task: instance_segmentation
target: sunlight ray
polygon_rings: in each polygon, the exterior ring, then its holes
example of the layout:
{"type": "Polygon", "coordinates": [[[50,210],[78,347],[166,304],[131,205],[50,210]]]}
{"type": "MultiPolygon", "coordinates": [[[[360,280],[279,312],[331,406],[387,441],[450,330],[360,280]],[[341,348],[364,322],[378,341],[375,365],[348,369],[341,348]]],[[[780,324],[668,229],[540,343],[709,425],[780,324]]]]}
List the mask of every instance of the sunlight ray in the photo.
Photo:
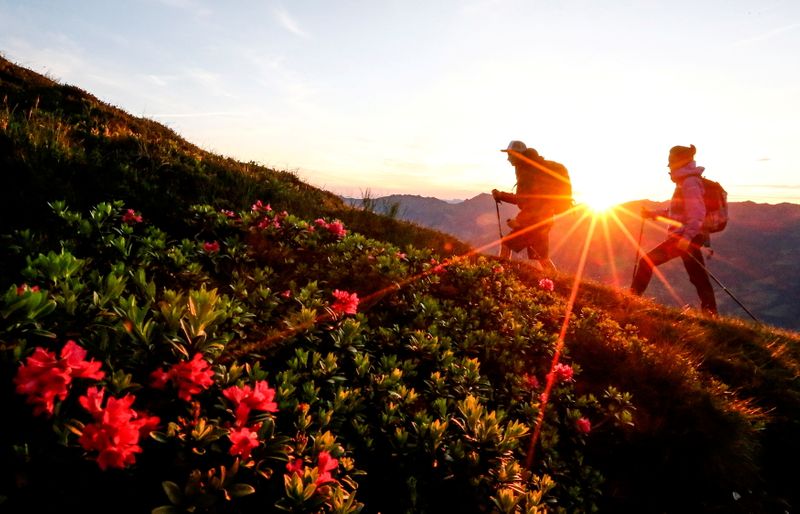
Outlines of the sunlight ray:
{"type": "Polygon", "coordinates": [[[608,216],[613,211],[613,207],[605,214],[601,216],[602,226],[606,253],[611,270],[612,280],[612,285],[616,288],[620,288],[621,284],[619,276],[613,249],[611,243],[611,238],[608,223],[608,216]]]}
{"type": "Polygon", "coordinates": [[[560,236],[558,242],[553,247],[551,253],[556,254],[570,239],[573,233],[579,229],[582,223],[592,215],[590,211],[584,207],[576,206],[569,210],[575,212],[582,210],[579,219],[575,220],[567,231],[567,232],[560,236]]]}
{"type": "MultiPolygon", "coordinates": [[[[641,248],[637,241],[624,224],[619,218],[616,212],[609,213],[613,220],[618,226],[631,244],[632,248],[637,250],[637,256],[635,266],[640,257],[646,256],[646,251],[641,248]]],[[[658,267],[653,267],[653,273],[665,287],[672,298],[676,301],[678,305],[685,305],[686,302],[683,299],[671,285],[666,277],[658,267]]],[[[619,210],[631,216],[639,216],[621,206],[619,210]]]]}
{"type": "Polygon", "coordinates": [[[561,352],[563,348],[567,331],[573,310],[578,291],[595,228],[597,218],[593,217],[586,235],[578,266],[574,276],[569,298],[565,310],[564,320],[558,337],[550,370],[547,376],[546,386],[541,398],[539,412],[533,433],[531,437],[525,465],[525,469],[531,469],[535,454],[535,447],[540,435],[550,394],[554,385],[555,377],[555,369],[559,362],[561,352]]]}

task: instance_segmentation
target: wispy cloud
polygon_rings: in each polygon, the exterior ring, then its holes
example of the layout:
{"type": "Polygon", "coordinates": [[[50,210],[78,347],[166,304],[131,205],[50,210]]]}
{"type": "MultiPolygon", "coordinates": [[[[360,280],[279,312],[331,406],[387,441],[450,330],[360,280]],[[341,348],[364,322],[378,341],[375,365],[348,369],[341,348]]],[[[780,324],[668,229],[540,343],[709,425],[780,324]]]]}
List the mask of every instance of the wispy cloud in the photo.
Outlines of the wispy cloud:
{"type": "Polygon", "coordinates": [[[740,46],[770,39],[784,33],[800,28],[800,23],[794,23],[776,28],[761,34],[735,42],[733,46],[740,46]]]}
{"type": "Polygon", "coordinates": [[[300,28],[299,24],[294,19],[283,7],[274,8],[274,14],[278,22],[287,30],[292,33],[301,37],[307,38],[311,36],[307,32],[300,28]]]}

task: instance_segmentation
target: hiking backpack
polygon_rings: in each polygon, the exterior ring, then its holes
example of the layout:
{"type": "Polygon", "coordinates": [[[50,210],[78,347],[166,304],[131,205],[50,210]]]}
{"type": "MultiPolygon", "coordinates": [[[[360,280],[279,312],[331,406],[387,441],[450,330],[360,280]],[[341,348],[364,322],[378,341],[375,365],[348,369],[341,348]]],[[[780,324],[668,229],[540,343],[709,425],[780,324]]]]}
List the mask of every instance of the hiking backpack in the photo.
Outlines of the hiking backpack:
{"type": "Polygon", "coordinates": [[[703,231],[710,233],[719,232],[725,229],[729,218],[728,211],[727,193],[723,187],[717,182],[701,176],[704,190],[703,196],[706,212],[703,224],[703,231]]]}
{"type": "Polygon", "coordinates": [[[568,210],[573,207],[572,188],[568,170],[562,164],[552,161],[545,161],[543,165],[549,170],[555,174],[555,176],[551,176],[546,180],[548,197],[550,196],[554,214],[560,214],[568,210]]]}

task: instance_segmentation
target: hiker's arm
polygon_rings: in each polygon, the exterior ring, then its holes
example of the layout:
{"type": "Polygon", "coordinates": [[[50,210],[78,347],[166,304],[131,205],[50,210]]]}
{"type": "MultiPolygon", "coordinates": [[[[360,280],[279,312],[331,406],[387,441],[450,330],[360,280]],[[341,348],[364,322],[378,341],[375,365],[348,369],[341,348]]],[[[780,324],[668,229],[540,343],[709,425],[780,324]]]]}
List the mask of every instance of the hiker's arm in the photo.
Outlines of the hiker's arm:
{"type": "Polygon", "coordinates": [[[497,201],[514,204],[518,204],[518,199],[516,194],[500,191],[496,190],[492,190],[492,194],[495,200],[497,201]]]}
{"type": "Polygon", "coordinates": [[[682,187],[686,222],[676,233],[689,240],[701,233],[706,211],[703,195],[703,188],[701,180],[686,180],[682,187]]]}

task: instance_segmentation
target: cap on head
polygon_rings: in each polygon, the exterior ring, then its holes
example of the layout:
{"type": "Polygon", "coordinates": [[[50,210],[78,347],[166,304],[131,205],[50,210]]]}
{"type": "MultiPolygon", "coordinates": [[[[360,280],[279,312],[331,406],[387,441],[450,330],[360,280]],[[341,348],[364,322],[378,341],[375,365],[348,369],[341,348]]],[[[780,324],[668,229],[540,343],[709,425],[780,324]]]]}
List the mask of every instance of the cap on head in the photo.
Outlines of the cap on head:
{"type": "Polygon", "coordinates": [[[522,154],[528,149],[526,145],[521,141],[516,140],[512,140],[508,145],[506,149],[500,151],[505,152],[513,151],[522,154]]]}

